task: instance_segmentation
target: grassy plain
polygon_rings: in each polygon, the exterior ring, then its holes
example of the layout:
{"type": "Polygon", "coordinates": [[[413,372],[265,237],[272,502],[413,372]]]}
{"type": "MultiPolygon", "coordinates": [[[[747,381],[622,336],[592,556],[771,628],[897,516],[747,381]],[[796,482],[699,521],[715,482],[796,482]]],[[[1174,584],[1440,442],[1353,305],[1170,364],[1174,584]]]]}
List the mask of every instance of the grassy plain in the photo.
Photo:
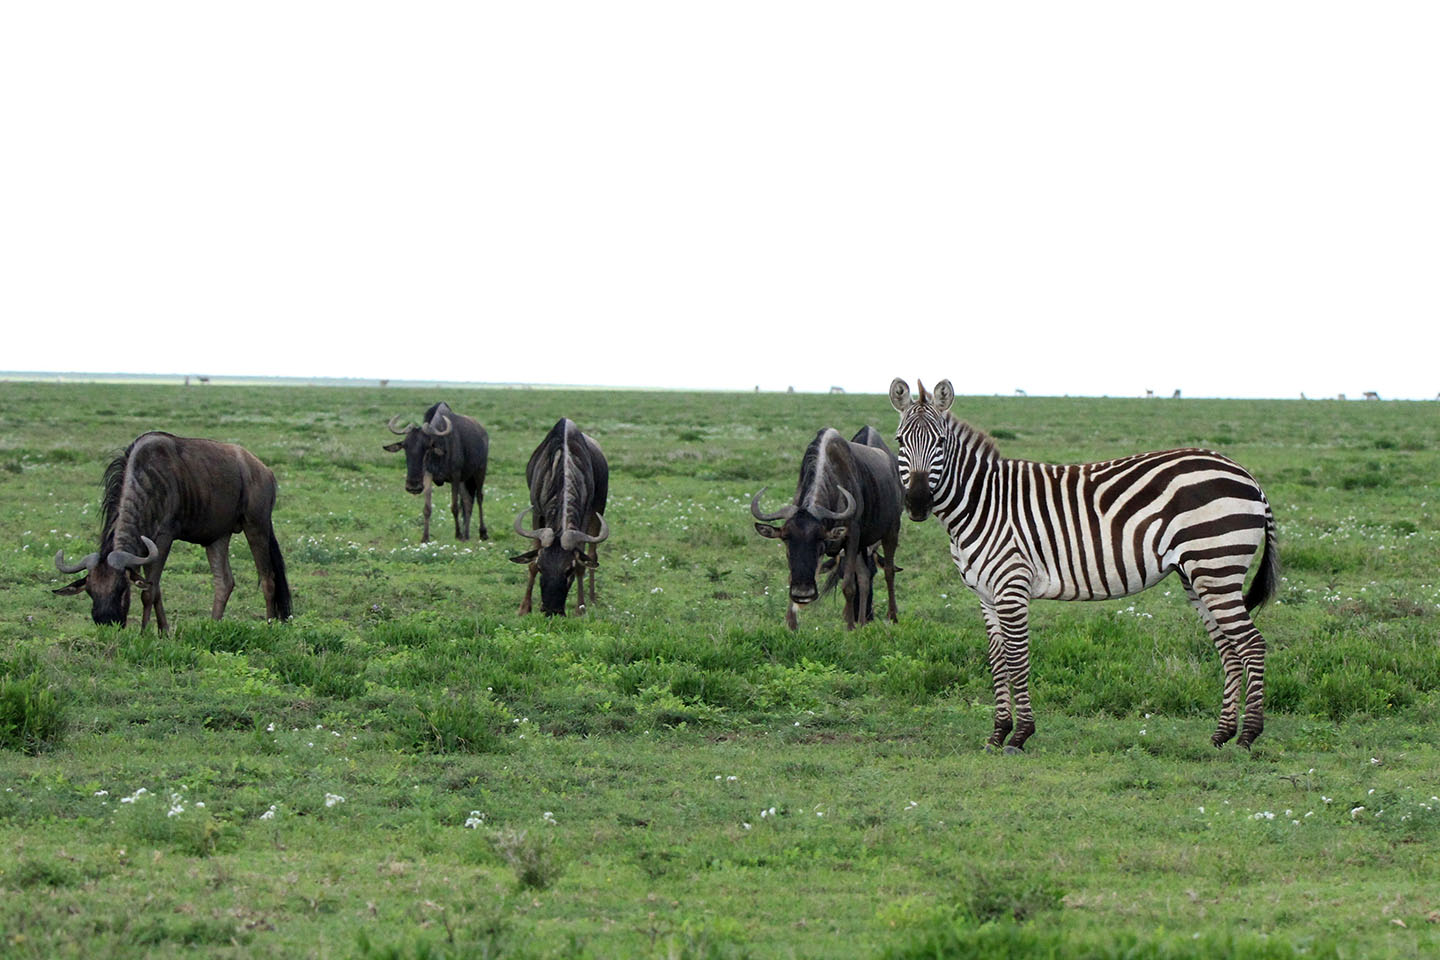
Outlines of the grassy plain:
{"type": "Polygon", "coordinates": [[[1270,642],[1268,727],[1252,753],[1207,745],[1219,702],[1219,662],[1174,581],[1124,602],[1036,605],[1033,652],[1038,732],[1021,759],[981,753],[992,715],[981,617],[950,564],[939,525],[906,523],[899,551],[901,624],[844,632],[835,597],[803,612],[798,633],[785,631],[782,550],[753,534],[746,502],[765,483],[775,504],[792,489],[800,452],[818,427],[894,429],[885,397],[0,383],[0,955],[19,956],[571,957],[1426,957],[1440,952],[1440,570],[1440,409],[1423,403],[959,398],[955,408],[1013,456],[1078,461],[1191,443],[1216,448],[1245,464],[1263,484],[1278,516],[1286,581],[1257,622],[1270,642]],[[172,636],[93,627],[83,598],[57,598],[53,553],[95,550],[100,475],[108,459],[149,428],[240,442],[275,469],[282,488],[275,519],[295,594],[296,620],[268,626],[243,537],[234,542],[235,592],[223,623],[208,622],[210,580],[202,549],[179,544],[164,577],[172,636]],[[611,541],[601,548],[599,607],[584,621],[516,617],[523,579],[509,522],[524,503],[523,462],[558,416],[569,415],[602,444],[611,460],[611,541]],[[455,544],[443,489],[427,545],[383,422],[443,398],[490,429],[493,452],[484,508],[494,541],[455,544]]]}

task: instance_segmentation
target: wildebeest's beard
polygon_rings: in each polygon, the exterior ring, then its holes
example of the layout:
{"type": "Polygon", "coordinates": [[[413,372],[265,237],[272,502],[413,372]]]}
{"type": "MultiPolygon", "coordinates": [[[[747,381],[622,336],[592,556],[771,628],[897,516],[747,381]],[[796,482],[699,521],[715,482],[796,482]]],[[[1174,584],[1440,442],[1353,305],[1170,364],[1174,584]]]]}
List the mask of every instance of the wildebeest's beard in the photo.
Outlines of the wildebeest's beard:
{"type": "Polygon", "coordinates": [[[429,473],[435,484],[444,484],[450,481],[450,459],[447,440],[435,438],[428,438],[429,444],[423,458],[423,471],[429,473]]]}

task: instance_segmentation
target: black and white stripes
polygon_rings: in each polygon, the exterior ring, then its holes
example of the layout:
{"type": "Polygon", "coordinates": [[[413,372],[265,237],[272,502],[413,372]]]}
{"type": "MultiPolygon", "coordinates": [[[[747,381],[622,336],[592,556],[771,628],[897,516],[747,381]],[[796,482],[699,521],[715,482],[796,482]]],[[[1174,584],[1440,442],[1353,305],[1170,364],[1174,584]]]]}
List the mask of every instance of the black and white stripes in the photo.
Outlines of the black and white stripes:
{"type": "Polygon", "coordinates": [[[1272,595],[1279,577],[1275,521],[1262,490],[1243,468],[1217,453],[1195,449],[1168,450],[1097,463],[1058,465],[1002,458],[989,437],[950,414],[953,391],[948,380],[915,399],[903,379],[891,383],[891,403],[901,415],[897,434],[900,478],[912,520],[934,513],[949,530],[952,557],[966,584],[979,596],[987,629],[997,709],[990,744],[1018,750],[1035,730],[1028,692],[1028,610],[1030,599],[1091,600],[1133,595],[1176,572],[1220,654],[1224,675],[1222,710],[1213,741],[1217,747],[1236,735],[1240,687],[1245,686],[1245,716],[1238,742],[1247,747],[1263,729],[1264,641],[1248,614],[1272,595]],[[1262,562],[1249,591],[1242,593],[1245,574],[1263,546],[1262,562]]]}

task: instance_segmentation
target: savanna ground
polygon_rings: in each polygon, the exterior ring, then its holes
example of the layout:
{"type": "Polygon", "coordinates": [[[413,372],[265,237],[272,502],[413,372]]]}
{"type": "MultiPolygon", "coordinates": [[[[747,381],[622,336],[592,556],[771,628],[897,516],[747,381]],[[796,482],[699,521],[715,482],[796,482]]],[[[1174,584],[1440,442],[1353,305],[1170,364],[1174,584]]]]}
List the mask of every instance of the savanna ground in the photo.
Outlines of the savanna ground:
{"type": "Polygon", "coordinates": [[[956,412],[994,434],[1007,455],[1074,461],[1187,444],[1213,447],[1244,463],[1264,485],[1278,518],[1286,581],[1257,621],[1269,640],[1268,727],[1252,753],[1208,745],[1221,692],[1218,659],[1174,580],[1124,602],[1035,605],[1033,690],[1039,727],[1024,758],[983,753],[992,703],[979,610],[951,567],[938,523],[905,524],[899,555],[901,624],[844,631],[836,597],[803,612],[798,633],[785,631],[782,549],[754,535],[746,503],[762,484],[772,507],[792,490],[800,452],[819,426],[894,428],[885,397],[1,383],[0,408],[0,954],[15,956],[555,957],[1426,957],[1440,952],[1440,722],[1434,717],[1440,683],[1440,413],[1435,404],[958,398],[956,412]],[[178,544],[164,578],[172,633],[108,629],[91,625],[86,598],[56,598],[55,550],[77,557],[97,548],[99,478],[108,459],[149,428],[240,442],[275,469],[282,489],[275,519],[295,595],[295,620],[268,626],[243,537],[232,544],[237,586],[223,623],[209,622],[209,570],[200,547],[178,544]],[[510,521],[524,503],[523,462],[558,416],[570,415],[606,449],[611,465],[610,541],[601,547],[600,605],[584,620],[516,616],[524,575],[510,521]],[[494,540],[456,544],[441,489],[430,544],[419,544],[419,499],[406,494],[384,420],[443,399],[488,426],[493,446],[484,512],[494,540]]]}

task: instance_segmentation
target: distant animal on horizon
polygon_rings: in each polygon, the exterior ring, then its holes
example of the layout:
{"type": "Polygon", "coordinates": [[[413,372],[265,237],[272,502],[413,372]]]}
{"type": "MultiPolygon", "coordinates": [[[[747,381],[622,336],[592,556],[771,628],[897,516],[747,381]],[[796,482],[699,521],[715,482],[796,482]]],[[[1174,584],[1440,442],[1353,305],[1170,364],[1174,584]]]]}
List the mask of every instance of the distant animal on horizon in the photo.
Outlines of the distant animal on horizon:
{"type": "Polygon", "coordinates": [[[1172,399],[1177,399],[1181,398],[1181,389],[1175,389],[1172,395],[1172,399]]]}
{"type": "Polygon", "coordinates": [[[132,583],[141,589],[143,631],[154,614],[159,632],[169,630],[161,590],[161,576],[173,542],[179,540],[204,546],[215,583],[211,617],[219,621],[235,585],[229,562],[229,542],[233,532],[244,532],[256,565],[268,619],[289,619],[293,606],[285,566],[271,520],[278,487],[273,472],[249,452],[235,444],[154,432],[141,435],[105,469],[101,505],[102,526],[99,550],[74,563],[66,562],[62,550],[55,555],[55,567],[64,574],[86,571],[84,577],[52,592],[58,595],[90,594],[94,623],[127,625],[132,583]]]}
{"type": "Polygon", "coordinates": [[[901,492],[896,458],[875,429],[865,425],[847,442],[833,427],[820,430],[803,455],[793,502],[768,514],[759,506],[764,487],[753,496],[750,506],[757,532],[763,537],[781,540],[785,545],[790,577],[786,625],[792,630],[798,629],[798,610],[840,582],[845,600],[844,619],[848,629],[873,620],[873,579],[876,548],[884,548],[879,560],[885,567],[890,621],[898,622],[894,585],[895,557],[901,522],[901,492]],[[823,553],[836,560],[823,591],[816,587],[816,575],[823,553]],[[777,519],[783,523],[779,528],[770,524],[777,519]]]}
{"type": "Polygon", "coordinates": [[[953,389],[948,380],[914,398],[906,381],[896,378],[890,388],[891,404],[901,416],[897,427],[899,474],[910,518],[920,522],[933,512],[950,533],[951,555],[965,583],[978,595],[989,638],[988,653],[996,703],[995,725],[986,746],[1019,753],[1036,729],[1029,697],[1029,607],[1032,599],[1091,600],[1135,595],[1175,572],[1219,653],[1224,675],[1221,715],[1211,743],[1219,747],[1237,734],[1238,692],[1245,687],[1244,720],[1237,743],[1248,748],[1263,729],[1265,641],[1248,615],[1273,596],[1279,581],[1279,558],[1275,518],[1259,485],[1243,468],[1217,453],[1192,448],[1143,453],[1105,462],[1059,465],[1004,458],[986,434],[952,415],[953,389]],[[1245,575],[1258,552],[1261,561],[1249,589],[1243,590],[1245,575]]]}
{"type": "Polygon", "coordinates": [[[1145,394],[1145,398],[1153,398],[1154,396],[1153,390],[1149,389],[1146,389],[1145,394]]]}
{"type": "Polygon", "coordinates": [[[828,389],[830,394],[844,394],[845,392],[844,388],[840,386],[832,386],[828,389]]]}
{"type": "Polygon", "coordinates": [[[403,436],[402,440],[382,446],[388,452],[404,452],[406,461],[406,492],[424,495],[422,542],[429,542],[432,510],[432,485],[451,484],[452,508],[456,540],[469,540],[472,509],[478,512],[480,540],[490,539],[483,515],[483,487],[487,469],[489,444],[487,430],[473,419],[456,413],[442,400],[428,408],[420,425],[397,426],[400,415],[393,416],[387,425],[391,432],[403,436]]]}
{"type": "Polygon", "coordinates": [[[1365,391],[1363,394],[1363,399],[1368,400],[1379,401],[1380,397],[1376,391],[1365,391]]]}
{"type": "Polygon", "coordinates": [[[1014,392],[1017,397],[1027,397],[1028,395],[1025,390],[1017,388],[1014,392]]]}
{"type": "Polygon", "coordinates": [[[541,607],[543,614],[564,616],[566,598],[572,583],[577,584],[576,614],[585,614],[584,572],[589,571],[591,604],[596,602],[595,571],[598,566],[598,545],[609,537],[609,528],[604,516],[608,498],[608,463],[598,444],[566,417],[556,423],[531,456],[525,472],[530,504],[515,516],[514,532],[535,542],[534,549],[510,558],[514,562],[528,565],[529,578],[519,614],[531,613],[533,589],[538,575],[541,588],[541,607]],[[533,529],[526,529],[521,523],[527,511],[532,514],[533,529]]]}

